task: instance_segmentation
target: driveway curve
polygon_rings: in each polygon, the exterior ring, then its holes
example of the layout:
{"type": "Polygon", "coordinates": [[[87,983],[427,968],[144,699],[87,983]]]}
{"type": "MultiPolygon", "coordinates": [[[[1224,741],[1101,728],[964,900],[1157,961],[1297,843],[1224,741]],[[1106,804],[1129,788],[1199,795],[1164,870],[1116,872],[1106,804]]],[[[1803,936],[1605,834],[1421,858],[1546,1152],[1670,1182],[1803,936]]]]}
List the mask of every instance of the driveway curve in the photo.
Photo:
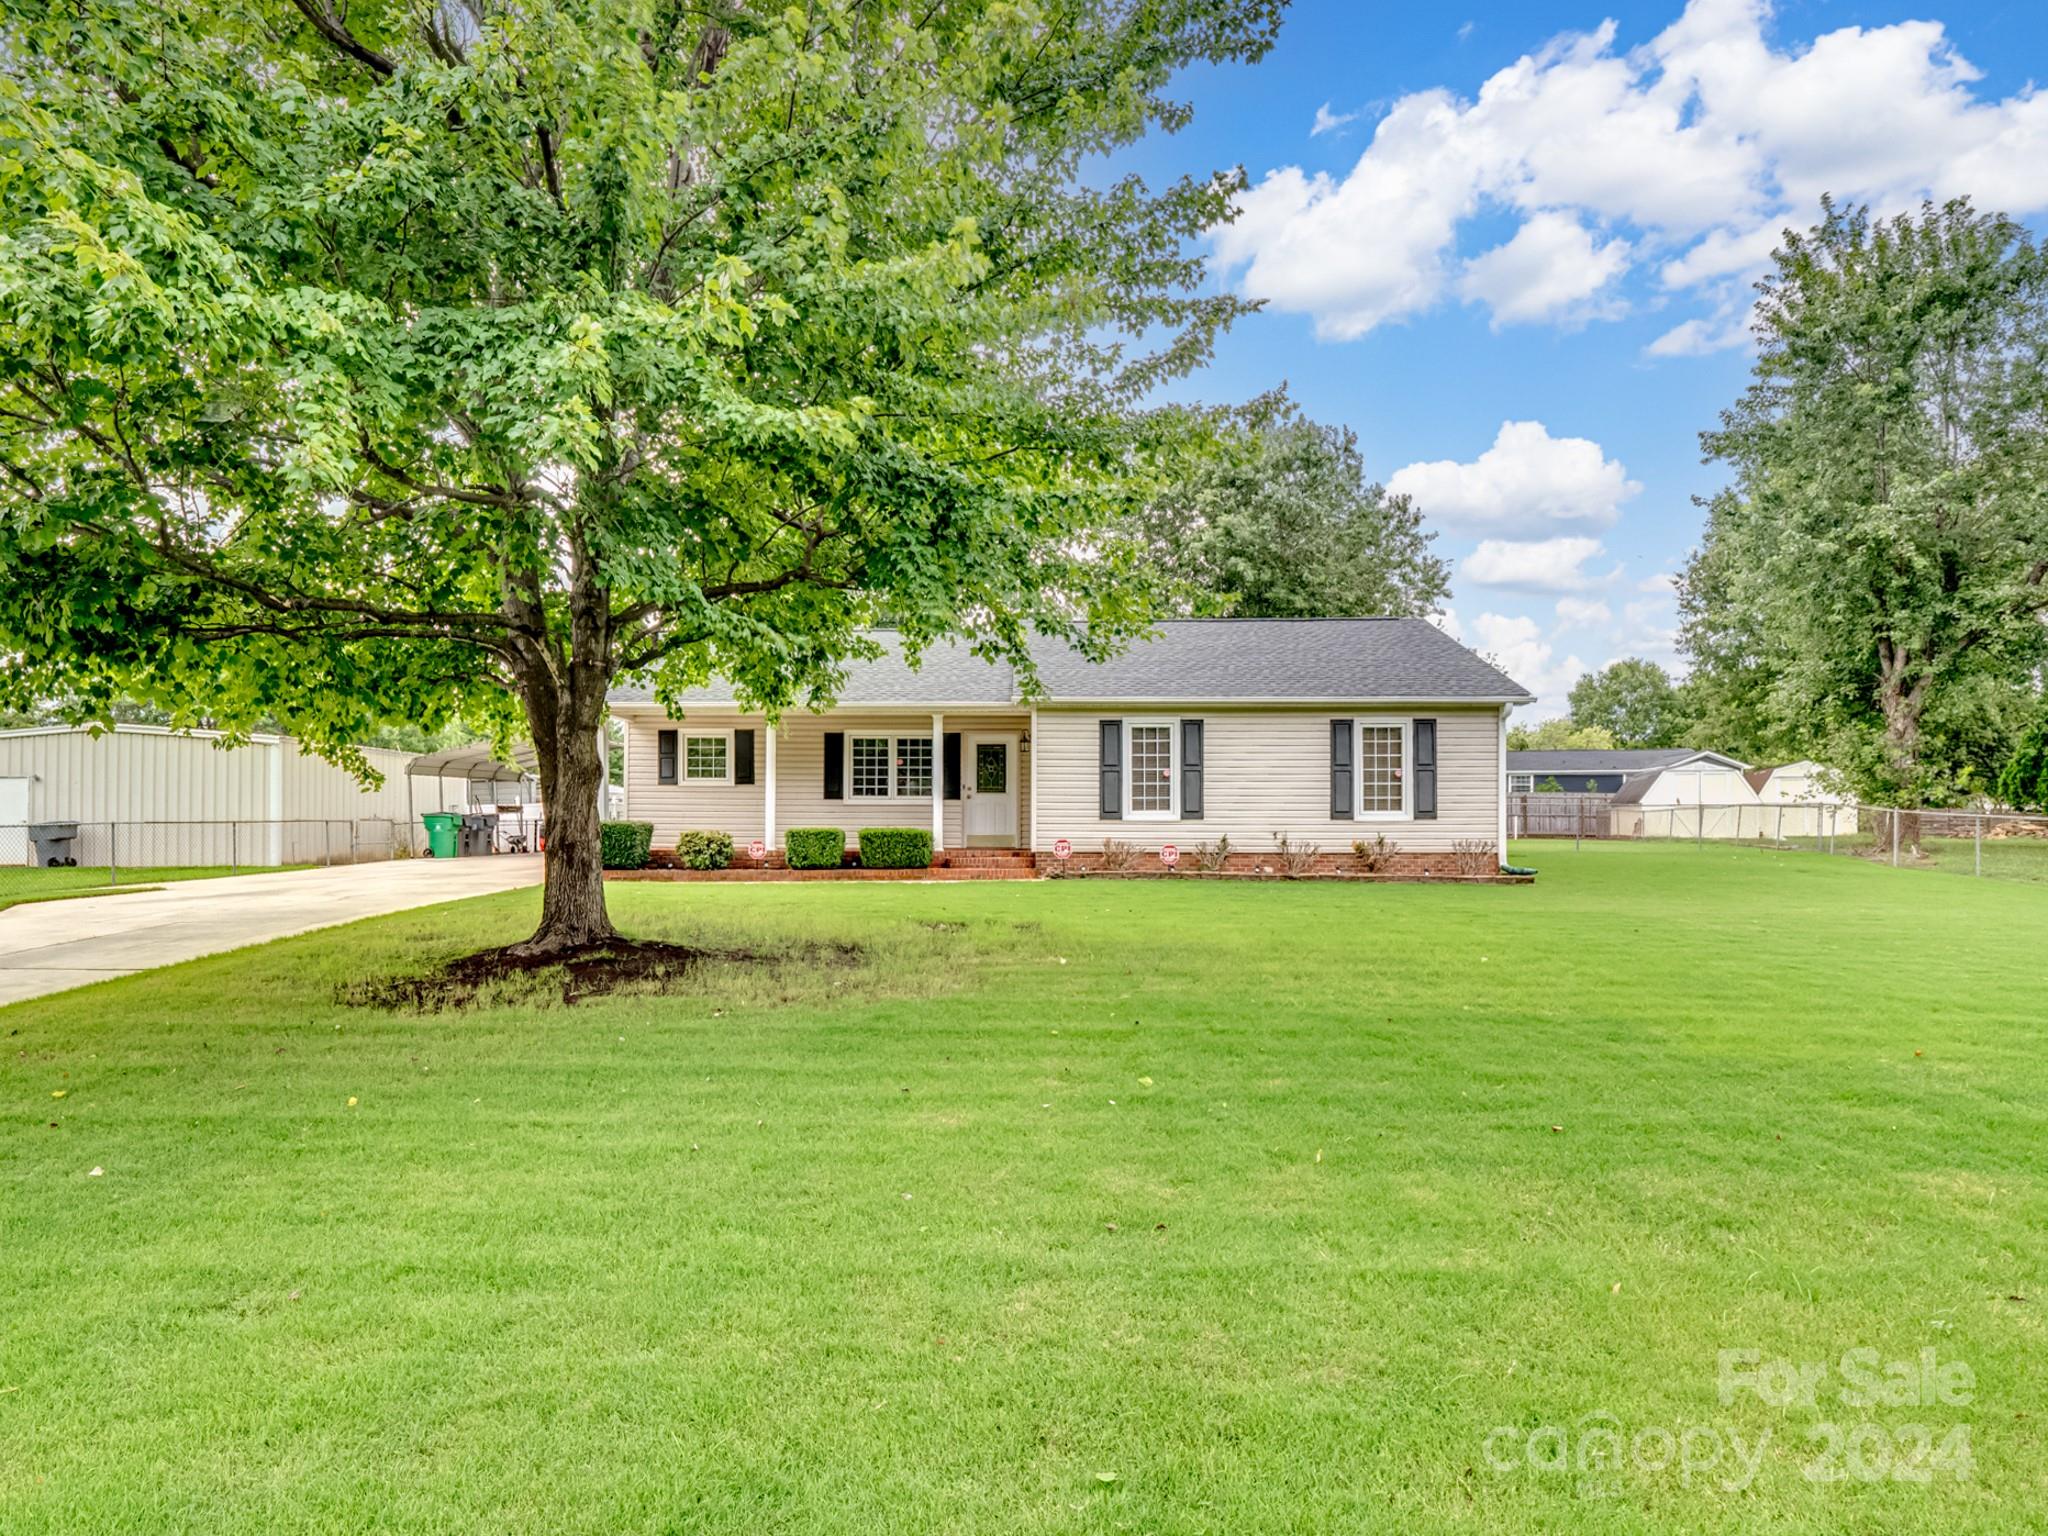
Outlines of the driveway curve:
{"type": "Polygon", "coordinates": [[[543,859],[538,855],[499,855],[451,860],[418,859],[176,882],[158,889],[17,905],[0,913],[0,1005],[371,916],[541,883],[543,859]]]}

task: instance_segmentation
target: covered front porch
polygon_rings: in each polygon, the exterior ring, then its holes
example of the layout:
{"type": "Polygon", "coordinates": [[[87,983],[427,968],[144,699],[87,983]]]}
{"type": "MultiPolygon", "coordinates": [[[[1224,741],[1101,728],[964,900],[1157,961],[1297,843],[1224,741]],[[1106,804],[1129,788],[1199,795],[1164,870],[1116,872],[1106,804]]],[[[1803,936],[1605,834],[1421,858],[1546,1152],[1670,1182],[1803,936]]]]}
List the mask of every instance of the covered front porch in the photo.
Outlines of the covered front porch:
{"type": "Polygon", "coordinates": [[[1036,800],[1032,752],[1034,712],[1013,708],[940,710],[925,714],[844,706],[825,714],[788,714],[773,729],[759,716],[705,709],[672,719],[656,709],[618,711],[626,726],[626,796],[631,818],[653,822],[655,849],[670,848],[684,830],[729,831],[747,864],[779,866],[790,828],[839,827],[851,846],[863,827],[923,827],[931,832],[935,864],[963,867],[980,861],[970,855],[1034,847],[1036,800]],[[764,856],[750,854],[757,839],[764,856]]]}

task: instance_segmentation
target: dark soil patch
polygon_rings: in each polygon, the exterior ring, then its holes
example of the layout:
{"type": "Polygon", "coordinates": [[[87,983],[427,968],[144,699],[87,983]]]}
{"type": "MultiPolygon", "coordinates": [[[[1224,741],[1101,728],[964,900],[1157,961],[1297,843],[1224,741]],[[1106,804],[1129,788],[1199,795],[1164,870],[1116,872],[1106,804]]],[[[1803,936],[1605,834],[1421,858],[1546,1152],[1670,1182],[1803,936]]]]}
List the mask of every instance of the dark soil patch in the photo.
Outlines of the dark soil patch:
{"type": "Polygon", "coordinates": [[[672,992],[707,968],[731,968],[773,972],[792,966],[851,966],[862,958],[861,946],[850,944],[809,944],[770,949],[704,947],[622,939],[546,956],[523,955],[510,948],[482,951],[450,961],[428,972],[353,983],[337,988],[337,1000],[345,1005],[429,1014],[487,1003],[532,1001],[536,995],[557,995],[564,1005],[620,993],[661,994],[672,992]]]}

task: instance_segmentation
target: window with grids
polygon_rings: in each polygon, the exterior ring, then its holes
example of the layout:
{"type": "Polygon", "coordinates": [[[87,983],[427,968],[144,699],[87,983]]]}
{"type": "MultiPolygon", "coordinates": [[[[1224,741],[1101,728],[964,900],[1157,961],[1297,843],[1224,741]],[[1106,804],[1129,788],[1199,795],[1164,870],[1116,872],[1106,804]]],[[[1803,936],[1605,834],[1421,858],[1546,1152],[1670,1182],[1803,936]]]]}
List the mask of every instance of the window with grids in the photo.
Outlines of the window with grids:
{"type": "Polygon", "coordinates": [[[708,736],[688,736],[685,741],[684,764],[685,778],[689,780],[710,780],[723,781],[728,778],[729,762],[729,739],[722,735],[708,736]]]}
{"type": "Polygon", "coordinates": [[[1360,738],[1359,775],[1362,814],[1400,814],[1404,807],[1403,769],[1404,765],[1404,728],[1398,725],[1368,725],[1361,726],[1360,738]]]}
{"type": "Polygon", "coordinates": [[[896,739],[896,795],[901,796],[929,796],[932,791],[932,742],[929,736],[896,739]]]}
{"type": "Polygon", "coordinates": [[[1132,725],[1129,732],[1130,811],[1132,815],[1171,815],[1173,810],[1174,734],[1171,725],[1132,725]]]}
{"type": "Polygon", "coordinates": [[[891,743],[889,738],[856,736],[849,739],[849,755],[848,774],[850,794],[856,797],[885,798],[889,796],[891,780],[891,743]]]}

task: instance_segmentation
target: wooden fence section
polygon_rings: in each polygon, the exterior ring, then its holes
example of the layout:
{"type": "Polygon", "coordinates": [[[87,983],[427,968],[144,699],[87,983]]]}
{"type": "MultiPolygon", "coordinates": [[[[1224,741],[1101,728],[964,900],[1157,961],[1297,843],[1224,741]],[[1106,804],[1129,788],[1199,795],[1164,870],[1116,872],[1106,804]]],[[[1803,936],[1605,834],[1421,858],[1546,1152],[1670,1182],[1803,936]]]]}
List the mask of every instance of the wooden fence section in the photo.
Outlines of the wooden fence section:
{"type": "Polygon", "coordinates": [[[1578,792],[1535,792],[1510,794],[1508,798],[1509,837],[1573,837],[1604,838],[1613,836],[1610,795],[1578,792]]]}

